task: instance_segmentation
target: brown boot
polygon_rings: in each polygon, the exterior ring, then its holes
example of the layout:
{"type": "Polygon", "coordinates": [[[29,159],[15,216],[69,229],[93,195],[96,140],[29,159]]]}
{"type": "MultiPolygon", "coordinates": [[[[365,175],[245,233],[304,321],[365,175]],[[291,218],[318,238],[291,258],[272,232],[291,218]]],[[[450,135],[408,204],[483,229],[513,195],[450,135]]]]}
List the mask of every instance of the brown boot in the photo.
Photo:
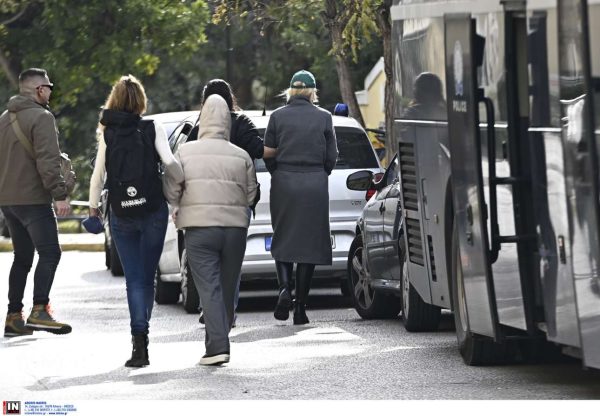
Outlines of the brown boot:
{"type": "Polygon", "coordinates": [[[6,337],[13,337],[29,335],[33,335],[33,330],[29,328],[25,325],[24,317],[22,312],[15,312],[13,313],[8,313],[6,317],[4,335],[6,337]]]}

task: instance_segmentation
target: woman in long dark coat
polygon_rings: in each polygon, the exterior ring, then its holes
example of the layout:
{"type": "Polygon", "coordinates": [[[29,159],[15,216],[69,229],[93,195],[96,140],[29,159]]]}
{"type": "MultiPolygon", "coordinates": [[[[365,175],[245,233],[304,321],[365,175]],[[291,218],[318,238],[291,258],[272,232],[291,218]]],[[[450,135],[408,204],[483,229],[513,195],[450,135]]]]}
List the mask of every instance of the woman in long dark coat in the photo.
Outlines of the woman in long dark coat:
{"type": "Polygon", "coordinates": [[[292,78],[287,94],[287,104],[272,113],[265,134],[265,146],[277,149],[275,161],[266,163],[271,173],[270,210],[274,233],[270,252],[275,260],[279,285],[279,296],[274,315],[277,320],[287,320],[292,303],[290,283],[294,264],[297,263],[294,312],[294,324],[305,324],[309,322],[305,312],[305,306],[315,265],[330,265],[332,261],[332,249],[330,236],[329,217],[328,177],[335,166],[338,152],[331,114],[313,104],[316,100],[316,83],[313,75],[307,71],[298,71],[292,78]]]}

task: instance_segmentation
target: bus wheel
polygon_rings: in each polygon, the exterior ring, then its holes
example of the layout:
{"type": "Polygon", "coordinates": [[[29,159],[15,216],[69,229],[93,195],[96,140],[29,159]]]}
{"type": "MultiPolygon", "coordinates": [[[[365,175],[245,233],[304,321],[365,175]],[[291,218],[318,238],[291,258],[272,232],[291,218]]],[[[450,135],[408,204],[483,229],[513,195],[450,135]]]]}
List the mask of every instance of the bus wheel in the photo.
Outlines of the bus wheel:
{"type": "Polygon", "coordinates": [[[386,294],[371,287],[367,272],[363,263],[363,246],[362,237],[359,233],[355,238],[350,247],[347,267],[348,271],[350,290],[356,312],[364,319],[389,319],[397,317],[400,311],[401,306],[399,300],[396,296],[386,294]]]}
{"type": "Polygon", "coordinates": [[[457,226],[455,222],[453,229],[452,260],[452,294],[454,318],[459,349],[464,362],[468,365],[475,366],[499,364],[504,363],[508,355],[506,344],[495,343],[493,339],[476,334],[470,331],[469,327],[463,276],[460,255],[457,226]]]}
{"type": "Polygon", "coordinates": [[[420,296],[409,280],[408,273],[408,263],[406,260],[406,251],[403,249],[404,245],[402,240],[399,251],[401,258],[405,258],[401,262],[401,280],[402,314],[403,319],[406,330],[411,332],[434,331],[438,328],[441,317],[441,308],[436,306],[425,303],[420,296]]]}

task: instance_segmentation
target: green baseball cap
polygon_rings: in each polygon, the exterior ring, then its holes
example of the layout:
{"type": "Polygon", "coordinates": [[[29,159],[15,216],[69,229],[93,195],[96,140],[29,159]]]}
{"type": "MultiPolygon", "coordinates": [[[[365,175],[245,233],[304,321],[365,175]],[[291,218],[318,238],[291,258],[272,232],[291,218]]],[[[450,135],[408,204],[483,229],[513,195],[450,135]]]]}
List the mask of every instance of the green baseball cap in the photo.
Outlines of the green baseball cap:
{"type": "Polygon", "coordinates": [[[302,89],[305,88],[316,88],[316,83],[314,75],[308,71],[304,70],[300,70],[294,74],[290,82],[290,88],[302,89]],[[299,82],[303,85],[293,85],[299,82]]]}

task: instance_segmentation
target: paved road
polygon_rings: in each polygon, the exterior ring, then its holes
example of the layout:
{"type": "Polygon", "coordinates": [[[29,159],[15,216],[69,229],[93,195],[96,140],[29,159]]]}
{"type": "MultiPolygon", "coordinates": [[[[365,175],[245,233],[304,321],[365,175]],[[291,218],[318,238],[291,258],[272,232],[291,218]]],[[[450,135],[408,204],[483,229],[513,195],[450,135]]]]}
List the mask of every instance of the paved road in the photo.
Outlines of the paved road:
{"type": "MultiPolygon", "coordinates": [[[[128,317],[123,278],[112,277],[103,267],[104,253],[64,252],[52,294],[57,316],[73,324],[74,332],[63,337],[39,332],[29,337],[1,340],[0,345],[0,390],[5,400],[160,399],[527,399],[598,399],[600,395],[600,372],[582,370],[579,363],[559,363],[540,365],[519,365],[479,368],[465,366],[457,353],[451,315],[443,315],[443,329],[436,333],[418,334],[407,333],[399,320],[369,322],[361,320],[334,289],[317,289],[311,298],[310,325],[299,327],[274,321],[271,313],[275,292],[243,292],[237,327],[231,332],[232,358],[228,365],[218,368],[202,367],[195,365],[204,352],[203,343],[204,332],[195,315],[185,314],[180,305],[156,306],[152,321],[150,354],[151,366],[131,371],[122,365],[129,353],[128,317]]],[[[6,280],[11,261],[10,253],[0,253],[1,299],[6,299],[6,280]]],[[[28,285],[26,307],[29,311],[32,287],[28,285]]]]}

